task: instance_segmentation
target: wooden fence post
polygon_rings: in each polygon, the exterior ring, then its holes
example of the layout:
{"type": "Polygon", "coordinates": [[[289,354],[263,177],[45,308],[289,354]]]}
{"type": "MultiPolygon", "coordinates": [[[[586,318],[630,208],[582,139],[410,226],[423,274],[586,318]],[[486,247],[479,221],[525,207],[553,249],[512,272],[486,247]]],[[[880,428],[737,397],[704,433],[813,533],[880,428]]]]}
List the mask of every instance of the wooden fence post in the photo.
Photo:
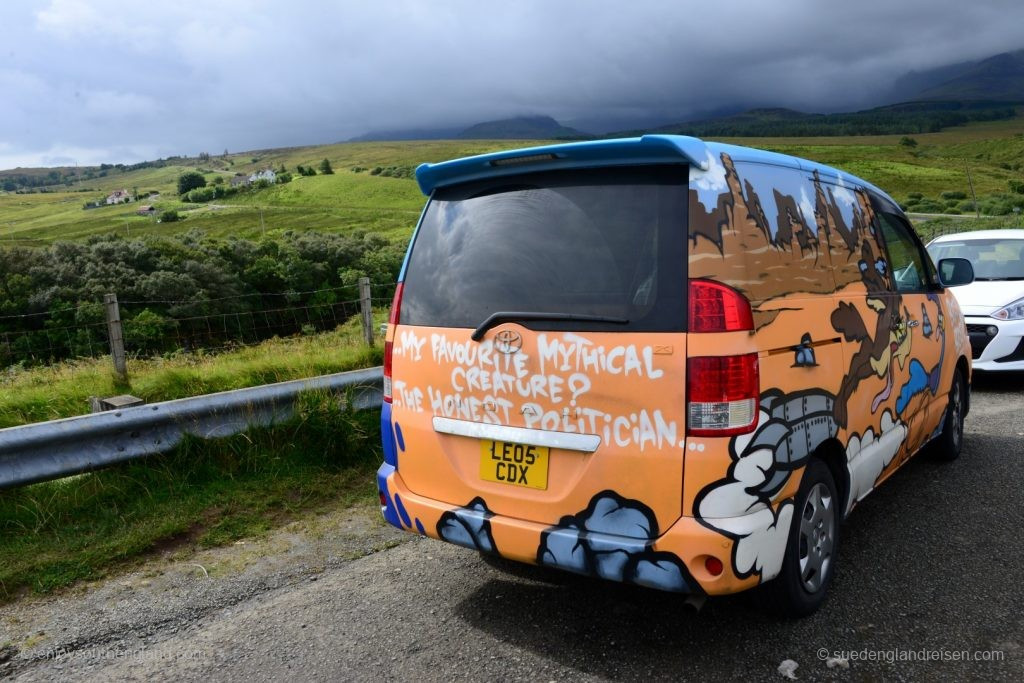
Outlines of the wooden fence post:
{"type": "Polygon", "coordinates": [[[112,293],[104,296],[109,342],[115,371],[121,380],[127,380],[126,360],[122,327],[117,296],[112,293]]]}
{"type": "Polygon", "coordinates": [[[372,346],[374,342],[370,280],[366,277],[361,277],[358,281],[361,312],[361,321],[364,339],[367,345],[372,346]]]}

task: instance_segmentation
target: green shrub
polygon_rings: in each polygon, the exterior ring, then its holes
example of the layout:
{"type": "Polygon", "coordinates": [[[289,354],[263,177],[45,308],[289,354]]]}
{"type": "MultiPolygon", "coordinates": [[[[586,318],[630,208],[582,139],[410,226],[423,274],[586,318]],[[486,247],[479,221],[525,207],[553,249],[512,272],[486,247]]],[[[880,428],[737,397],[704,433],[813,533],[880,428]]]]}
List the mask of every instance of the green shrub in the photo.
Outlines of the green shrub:
{"type": "Polygon", "coordinates": [[[963,200],[967,198],[966,193],[959,191],[945,191],[940,194],[940,198],[947,200],[963,200]]]}
{"type": "Polygon", "coordinates": [[[159,222],[163,223],[178,222],[181,218],[176,210],[167,210],[160,214],[159,222]]]}
{"type": "Polygon", "coordinates": [[[169,346],[176,346],[177,339],[167,340],[167,334],[176,325],[174,321],[145,308],[136,315],[124,321],[124,334],[126,347],[132,351],[149,354],[162,351],[169,346]]]}
{"type": "Polygon", "coordinates": [[[215,198],[217,192],[215,187],[204,187],[189,191],[183,198],[186,201],[193,203],[207,202],[215,198]]]}
{"type": "Polygon", "coordinates": [[[177,184],[178,195],[184,195],[193,189],[205,187],[206,183],[205,177],[201,173],[194,171],[190,171],[181,174],[178,179],[177,184]]]}
{"type": "Polygon", "coordinates": [[[916,203],[914,210],[915,212],[924,213],[942,213],[946,207],[935,200],[927,199],[923,199],[916,203]]]}

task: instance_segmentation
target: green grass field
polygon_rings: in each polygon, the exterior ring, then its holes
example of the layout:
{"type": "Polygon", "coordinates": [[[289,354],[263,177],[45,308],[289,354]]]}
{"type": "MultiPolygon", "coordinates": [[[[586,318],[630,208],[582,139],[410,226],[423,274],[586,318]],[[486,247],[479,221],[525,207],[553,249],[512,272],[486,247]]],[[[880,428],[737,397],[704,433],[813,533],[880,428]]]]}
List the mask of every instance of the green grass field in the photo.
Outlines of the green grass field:
{"type": "MultiPolygon", "coordinates": [[[[93,191],[26,194],[0,193],[0,244],[38,245],[61,239],[81,239],[98,233],[165,234],[199,228],[213,235],[254,237],[291,230],[344,232],[362,228],[402,241],[408,238],[425,201],[413,180],[351,172],[354,167],[398,166],[409,167],[450,158],[542,143],[504,140],[500,141],[430,141],[351,143],[246,152],[202,161],[190,160],[194,165],[143,169],[85,181],[69,189],[88,187],[93,191]],[[296,178],[290,183],[205,204],[182,204],[175,195],[177,177],[184,171],[202,168],[209,180],[219,174],[226,180],[236,173],[283,166],[294,173],[296,165],[315,166],[324,158],[330,159],[335,175],[296,178]],[[178,209],[186,219],[176,223],[158,224],[154,218],[135,216],[135,203],[83,211],[82,204],[120,188],[160,191],[161,197],[153,202],[159,209],[178,209]]],[[[917,147],[899,145],[902,136],[791,138],[731,138],[722,141],[764,148],[812,159],[856,174],[884,189],[902,203],[913,192],[937,199],[942,192],[963,192],[969,196],[968,167],[979,199],[1008,192],[1008,182],[1024,180],[1024,122],[1024,118],[974,124],[916,136],[917,147]]]]}

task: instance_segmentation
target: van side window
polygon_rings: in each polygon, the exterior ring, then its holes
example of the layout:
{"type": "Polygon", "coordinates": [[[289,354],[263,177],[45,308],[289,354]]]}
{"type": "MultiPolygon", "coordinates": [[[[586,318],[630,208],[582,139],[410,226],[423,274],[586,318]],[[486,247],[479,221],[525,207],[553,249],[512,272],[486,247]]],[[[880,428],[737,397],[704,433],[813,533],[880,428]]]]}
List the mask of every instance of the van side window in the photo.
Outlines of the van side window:
{"type": "Polygon", "coordinates": [[[910,232],[910,229],[904,221],[895,215],[881,212],[877,214],[881,229],[881,233],[889,256],[889,264],[895,289],[899,292],[917,292],[929,289],[931,280],[927,263],[918,242],[910,232]]]}

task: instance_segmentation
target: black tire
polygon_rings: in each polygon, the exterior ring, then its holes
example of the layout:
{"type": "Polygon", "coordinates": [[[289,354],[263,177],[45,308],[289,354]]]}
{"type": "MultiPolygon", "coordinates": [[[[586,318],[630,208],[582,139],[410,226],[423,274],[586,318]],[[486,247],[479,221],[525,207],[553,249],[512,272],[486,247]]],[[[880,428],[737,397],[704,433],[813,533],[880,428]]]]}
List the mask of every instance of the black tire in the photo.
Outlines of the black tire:
{"type": "Polygon", "coordinates": [[[811,459],[807,464],[799,490],[794,502],[794,512],[781,571],[778,576],[761,587],[764,605],[771,611],[780,616],[791,618],[804,617],[816,611],[824,602],[834,574],[839,542],[840,502],[832,475],[828,467],[821,460],[811,459]]]}
{"type": "Polygon", "coordinates": [[[968,388],[962,372],[958,367],[955,372],[949,396],[946,413],[941,434],[932,442],[931,455],[937,459],[944,461],[952,461],[958,458],[962,449],[964,429],[964,420],[966,412],[968,398],[967,394],[968,388]]]}

